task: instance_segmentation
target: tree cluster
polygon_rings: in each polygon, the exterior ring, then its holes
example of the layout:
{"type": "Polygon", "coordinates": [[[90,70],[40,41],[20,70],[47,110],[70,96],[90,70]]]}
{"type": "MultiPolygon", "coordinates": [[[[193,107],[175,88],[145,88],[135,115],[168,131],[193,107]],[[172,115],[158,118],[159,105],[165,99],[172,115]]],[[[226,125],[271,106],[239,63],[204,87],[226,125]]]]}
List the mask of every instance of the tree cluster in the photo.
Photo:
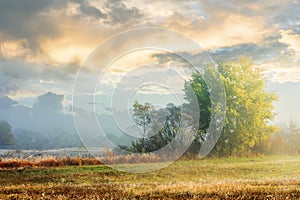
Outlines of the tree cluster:
{"type": "Polygon", "coordinates": [[[180,126],[181,112],[181,107],[174,104],[170,103],[164,108],[158,110],[154,110],[154,108],[149,103],[141,104],[139,102],[135,102],[134,107],[134,111],[133,118],[137,126],[141,127],[143,131],[143,136],[139,138],[132,142],[132,147],[127,147],[121,146],[121,148],[127,150],[131,152],[140,153],[153,152],[158,150],[168,145],[177,134],[179,130],[180,126]],[[151,120],[151,115],[153,117],[151,120]]]}
{"type": "MultiPolygon", "coordinates": [[[[163,110],[169,113],[162,128],[158,130],[152,127],[155,132],[153,136],[147,138],[143,137],[138,139],[132,143],[132,147],[127,148],[134,152],[151,152],[163,147],[171,141],[175,136],[180,125],[180,109],[184,108],[188,115],[194,118],[200,114],[199,122],[197,124],[197,134],[195,138],[195,144],[199,144],[197,148],[193,148],[194,153],[197,154],[201,145],[206,141],[207,131],[211,123],[211,113],[217,111],[213,109],[211,98],[211,90],[206,83],[204,77],[214,76],[223,83],[226,95],[226,105],[225,109],[226,113],[225,122],[221,136],[210,155],[223,156],[237,156],[258,153],[260,145],[274,133],[278,130],[277,126],[271,125],[274,115],[273,110],[273,103],[278,97],[272,92],[266,92],[266,81],[261,72],[253,67],[252,63],[247,59],[242,59],[237,62],[223,63],[219,63],[216,70],[213,66],[206,67],[203,73],[195,72],[192,76],[190,80],[186,81],[184,89],[186,102],[185,104],[178,106],[170,104],[163,110]],[[201,113],[194,113],[196,111],[201,113]]],[[[150,114],[152,105],[148,104],[143,105],[136,102],[134,108],[135,123],[143,128],[145,137],[147,127],[151,121],[150,114]]],[[[161,110],[155,112],[158,113],[163,111],[161,110]]]]}

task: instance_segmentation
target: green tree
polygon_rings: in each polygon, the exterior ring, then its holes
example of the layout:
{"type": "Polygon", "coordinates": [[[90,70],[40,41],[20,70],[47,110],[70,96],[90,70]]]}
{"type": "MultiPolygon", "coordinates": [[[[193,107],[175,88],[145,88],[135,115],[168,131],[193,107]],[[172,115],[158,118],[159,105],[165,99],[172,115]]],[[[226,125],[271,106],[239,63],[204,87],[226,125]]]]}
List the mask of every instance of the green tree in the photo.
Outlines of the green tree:
{"type": "MultiPolygon", "coordinates": [[[[151,122],[150,114],[152,109],[152,107],[149,103],[141,104],[137,101],[136,100],[133,106],[133,119],[136,125],[142,127],[143,133],[143,135],[141,139],[141,144],[137,145],[137,147],[141,152],[145,152],[145,150],[146,146],[145,141],[147,130],[151,122]]],[[[133,143],[133,147],[135,144],[136,143],[133,143]]]]}
{"type": "MultiPolygon", "coordinates": [[[[123,149],[139,153],[153,152],[162,148],[168,145],[177,134],[179,131],[181,120],[181,107],[177,106],[170,102],[166,107],[159,110],[151,110],[154,119],[151,119],[153,122],[151,127],[149,127],[149,131],[152,136],[145,138],[140,138],[132,142],[132,147],[120,147],[123,149]]],[[[140,126],[144,125],[146,123],[142,122],[140,126]]],[[[151,106],[149,103],[147,107],[151,106]]],[[[139,114],[140,117],[144,115],[139,114]]],[[[173,144],[176,145],[178,144],[173,144]]]]}
{"type": "Polygon", "coordinates": [[[12,145],[14,142],[14,136],[12,132],[11,127],[7,121],[3,120],[1,120],[0,123],[0,143],[1,147],[3,144],[3,146],[8,145],[12,145]]]}
{"type": "Polygon", "coordinates": [[[191,80],[186,82],[185,83],[184,87],[185,95],[185,99],[188,103],[184,104],[185,112],[186,112],[194,118],[197,118],[197,114],[200,116],[198,126],[198,135],[203,142],[206,134],[206,131],[209,126],[211,119],[211,104],[210,93],[207,85],[204,79],[199,72],[195,72],[192,76],[191,80]],[[200,114],[196,113],[194,112],[198,110],[199,109],[200,114]]]}
{"type": "MultiPolygon", "coordinates": [[[[161,129],[157,131],[156,132],[154,127],[150,127],[155,131],[154,134],[156,135],[151,136],[147,141],[148,152],[152,152],[162,148],[168,145],[178,133],[181,125],[181,108],[172,103],[168,103],[166,107],[155,112],[159,115],[164,118],[163,124],[161,129]]],[[[155,126],[159,123],[162,123],[158,120],[163,120],[159,116],[153,126],[155,126]]],[[[173,144],[176,145],[178,144],[173,144]]]]}
{"type": "MultiPolygon", "coordinates": [[[[247,59],[242,58],[237,62],[222,63],[218,64],[218,69],[220,74],[220,78],[224,85],[226,93],[226,112],[225,125],[223,132],[214,149],[214,153],[215,153],[221,156],[232,155],[241,155],[254,152],[256,147],[270,135],[278,129],[270,123],[274,116],[272,103],[278,98],[273,92],[266,92],[265,87],[265,80],[261,72],[254,68],[251,62],[247,59]]],[[[209,91],[200,73],[194,73],[191,80],[186,83],[191,85],[198,99],[200,112],[199,132],[202,134],[201,138],[205,139],[205,131],[209,125],[211,108],[209,102],[209,91]]],[[[190,91],[185,88],[186,99],[189,101],[190,91]]],[[[213,74],[208,67],[204,73],[205,74],[213,74]]],[[[192,105],[196,104],[193,102],[188,102],[192,105]]]]}

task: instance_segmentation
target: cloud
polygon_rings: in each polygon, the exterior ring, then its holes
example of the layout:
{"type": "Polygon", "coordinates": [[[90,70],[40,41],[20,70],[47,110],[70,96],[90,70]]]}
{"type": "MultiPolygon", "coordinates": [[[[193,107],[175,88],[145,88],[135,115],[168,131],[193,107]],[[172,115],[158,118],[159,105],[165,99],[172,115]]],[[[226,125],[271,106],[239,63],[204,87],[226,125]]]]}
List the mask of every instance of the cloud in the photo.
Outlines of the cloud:
{"type": "Polygon", "coordinates": [[[278,41],[288,45],[289,50],[293,51],[297,56],[300,56],[300,34],[296,34],[294,31],[290,30],[282,30],[280,31],[282,38],[278,41]]]}
{"type": "Polygon", "coordinates": [[[82,1],[76,0],[60,1],[56,0],[52,1],[48,0],[42,1],[33,0],[21,1],[11,0],[13,1],[0,1],[0,33],[1,57],[12,60],[22,60],[26,62],[43,63],[58,65],[68,63],[75,59],[79,59],[81,63],[88,55],[91,50],[98,44],[112,34],[125,27],[139,21],[142,16],[137,8],[133,7],[127,7],[122,1],[90,1],[86,0],[82,1]]]}
{"type": "Polygon", "coordinates": [[[4,109],[8,109],[17,104],[17,102],[11,99],[6,96],[2,96],[4,97],[0,97],[0,108],[4,109]]]}
{"type": "Polygon", "coordinates": [[[0,40],[1,52],[0,56],[3,58],[12,60],[19,60],[27,62],[47,62],[47,55],[40,47],[39,39],[46,37],[54,37],[60,34],[59,26],[57,26],[57,20],[48,16],[46,13],[56,6],[61,6],[61,1],[55,1],[47,0],[43,1],[31,0],[19,1],[15,0],[9,1],[5,0],[0,2],[0,40]]]}
{"type": "Polygon", "coordinates": [[[205,49],[214,49],[222,47],[247,43],[258,43],[262,41],[272,31],[265,23],[264,17],[258,16],[250,16],[244,15],[240,13],[232,13],[225,10],[214,10],[210,16],[206,18],[200,18],[193,20],[189,20],[184,17],[178,13],[175,13],[171,16],[168,19],[165,23],[164,26],[181,32],[188,35],[195,40],[205,49]]]}
{"type": "Polygon", "coordinates": [[[14,0],[5,0],[0,2],[0,30],[5,33],[7,37],[14,37],[18,38],[23,37],[34,37],[41,34],[52,34],[56,31],[54,28],[55,23],[40,14],[45,11],[51,7],[55,5],[59,6],[60,5],[59,1],[46,0],[42,1],[36,0],[26,0],[22,1],[14,0]],[[47,24],[47,26],[44,25],[47,24]]]}
{"type": "Polygon", "coordinates": [[[60,95],[50,92],[37,96],[33,108],[29,108],[18,104],[18,102],[6,96],[0,97],[0,110],[2,111],[0,114],[0,118],[7,120],[11,124],[14,129],[24,129],[46,133],[56,128],[61,128],[69,132],[75,133],[72,116],[64,113],[62,103],[63,105],[64,96],[60,95]]]}
{"type": "Polygon", "coordinates": [[[62,103],[64,98],[63,95],[58,95],[51,92],[49,92],[45,94],[37,97],[37,101],[33,104],[33,109],[37,110],[41,110],[43,111],[47,110],[51,112],[62,112],[63,108],[62,103]]]}
{"type": "Polygon", "coordinates": [[[138,8],[134,7],[127,7],[122,1],[118,0],[111,0],[106,2],[106,4],[109,11],[109,18],[108,22],[112,25],[121,25],[123,26],[134,22],[138,22],[143,15],[138,8]]]}
{"type": "Polygon", "coordinates": [[[84,14],[84,15],[92,17],[96,19],[101,18],[106,18],[107,16],[107,14],[103,13],[99,8],[91,6],[92,5],[89,5],[88,1],[76,0],[72,0],[75,2],[79,3],[80,5],[80,7],[79,7],[82,14],[84,14]]]}
{"type": "Polygon", "coordinates": [[[28,49],[25,48],[26,44],[26,40],[22,39],[24,40],[19,40],[11,41],[13,40],[2,42],[0,47],[1,49],[1,51],[0,51],[3,57],[9,59],[21,57],[23,57],[28,53],[28,49]]]}
{"type": "Polygon", "coordinates": [[[269,61],[271,62],[266,62],[259,64],[255,64],[255,67],[262,70],[266,77],[270,82],[279,83],[293,82],[294,83],[300,82],[300,62],[292,62],[289,64],[284,63],[286,62],[280,61],[269,61]]]}
{"type": "MultiPolygon", "coordinates": [[[[28,97],[35,97],[42,94],[46,91],[52,91],[56,93],[61,93],[69,97],[72,93],[72,89],[76,72],[79,67],[79,64],[75,62],[73,63],[57,66],[55,67],[50,65],[42,64],[27,63],[23,63],[19,61],[5,60],[0,60],[0,96],[6,95],[14,99],[22,100],[23,99],[28,99],[28,97]]],[[[28,102],[25,102],[24,105],[28,105],[28,102]]]]}
{"type": "MultiPolygon", "coordinates": [[[[235,60],[239,55],[245,55],[253,59],[256,67],[261,68],[271,82],[299,82],[300,53],[299,42],[300,28],[300,11],[299,0],[286,0],[278,1],[264,0],[260,1],[214,0],[205,0],[201,1],[187,0],[179,2],[171,0],[161,1],[147,0],[143,1],[137,0],[67,0],[63,1],[57,0],[2,0],[0,4],[0,96],[8,96],[24,105],[29,103],[20,101],[24,99],[33,99],[47,91],[63,94],[70,100],[75,75],[80,65],[96,46],[109,37],[122,31],[141,26],[159,26],[177,31],[193,39],[211,53],[213,59],[217,61],[235,60]]],[[[114,72],[119,74],[131,71],[130,66],[146,64],[152,59],[140,53],[118,61],[114,72]]],[[[116,47],[123,48],[133,45],[128,42],[117,42],[98,57],[101,59],[115,51],[116,47]]],[[[148,38],[132,35],[132,43],[143,45],[148,38]]],[[[154,63],[172,67],[177,70],[176,65],[177,60],[173,58],[172,62],[154,63]]],[[[84,81],[89,82],[94,71],[87,71],[84,81]]],[[[165,36],[160,39],[161,44],[168,40],[169,36],[165,36]]],[[[115,81],[117,76],[113,75],[107,79],[115,81]]],[[[177,41],[175,37],[172,41],[177,41]]],[[[159,59],[164,59],[161,55],[159,59]]]]}
{"type": "Polygon", "coordinates": [[[12,81],[1,76],[1,73],[0,75],[0,97],[2,96],[11,95],[15,94],[18,89],[19,91],[19,87],[14,83],[12,81]]]}
{"type": "Polygon", "coordinates": [[[299,7],[300,1],[298,0],[286,0],[282,1],[274,1],[269,3],[274,6],[269,6],[269,9],[267,14],[266,12],[266,16],[270,16],[267,18],[270,24],[275,25],[281,29],[292,29],[297,30],[297,27],[299,27],[300,21],[300,17],[298,13],[300,12],[300,5],[299,7]]]}

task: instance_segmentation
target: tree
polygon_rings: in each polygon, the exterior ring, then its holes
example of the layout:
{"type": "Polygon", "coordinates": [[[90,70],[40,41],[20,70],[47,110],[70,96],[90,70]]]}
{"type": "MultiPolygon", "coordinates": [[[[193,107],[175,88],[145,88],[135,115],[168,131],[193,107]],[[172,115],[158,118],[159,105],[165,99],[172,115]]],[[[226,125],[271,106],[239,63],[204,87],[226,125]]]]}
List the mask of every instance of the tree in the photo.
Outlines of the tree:
{"type": "MultiPolygon", "coordinates": [[[[151,132],[151,136],[146,138],[145,137],[137,139],[133,142],[131,147],[122,146],[118,146],[122,149],[137,153],[144,153],[153,152],[162,148],[168,145],[177,134],[179,131],[181,120],[181,107],[177,106],[172,103],[168,103],[166,107],[158,110],[151,110],[151,114],[153,115],[153,119],[151,119],[152,123],[148,131],[151,132]]],[[[134,117],[141,116],[137,118],[139,123],[144,129],[146,123],[143,119],[149,117],[143,112],[138,112],[140,113],[134,112],[139,115],[134,117]]],[[[144,107],[145,105],[148,107],[146,108],[153,107],[149,104],[141,105],[136,102],[134,107],[138,111],[143,110],[145,111],[144,107]]],[[[150,120],[147,121],[150,123],[150,120]]],[[[176,145],[178,144],[173,144],[176,145]]]]}
{"type": "Polygon", "coordinates": [[[148,138],[147,139],[145,143],[146,145],[146,152],[152,152],[160,149],[168,145],[178,133],[179,131],[181,120],[181,108],[172,103],[170,103],[165,106],[167,107],[154,112],[157,117],[155,122],[151,128],[155,135],[152,136],[148,138]],[[156,127],[161,127],[158,131],[156,127]],[[157,124],[161,124],[162,122],[162,127],[157,124]]]}
{"type": "Polygon", "coordinates": [[[0,144],[1,146],[8,145],[12,145],[14,141],[14,136],[12,132],[11,127],[7,121],[3,120],[1,120],[0,123],[0,144]]]}
{"type": "Polygon", "coordinates": [[[145,145],[145,141],[146,133],[147,129],[151,122],[150,113],[152,109],[152,107],[149,103],[141,104],[137,101],[136,100],[133,106],[133,119],[136,125],[142,127],[143,135],[141,139],[142,144],[141,145],[141,151],[144,152],[146,147],[145,145]]]}
{"type": "MultiPolygon", "coordinates": [[[[215,153],[221,156],[232,155],[241,155],[253,152],[256,146],[266,139],[270,134],[274,133],[277,129],[275,126],[269,125],[274,116],[272,103],[278,98],[273,92],[265,92],[265,80],[261,73],[256,69],[254,69],[251,62],[247,59],[244,58],[236,62],[222,63],[218,63],[218,70],[220,74],[220,79],[224,84],[226,95],[226,111],[225,126],[221,135],[214,149],[214,153],[215,153]]],[[[190,84],[197,97],[200,111],[199,131],[202,135],[201,138],[205,139],[205,131],[209,125],[211,108],[209,101],[209,91],[200,73],[196,72],[193,75],[191,80],[186,83],[190,84]]],[[[186,98],[191,105],[196,104],[190,101],[189,95],[192,92],[185,87],[186,98]]],[[[213,74],[209,71],[205,71],[204,74],[213,74]]],[[[206,70],[212,70],[209,66],[206,70]]]]}
{"type": "Polygon", "coordinates": [[[198,71],[191,75],[192,76],[191,80],[187,81],[184,86],[185,95],[185,99],[188,103],[184,104],[185,111],[194,118],[197,118],[197,113],[195,113],[197,106],[199,109],[199,117],[200,115],[198,126],[198,135],[203,142],[205,137],[206,131],[209,126],[211,119],[211,104],[210,93],[207,85],[204,79],[198,71]],[[196,99],[195,97],[196,94],[196,99]]]}

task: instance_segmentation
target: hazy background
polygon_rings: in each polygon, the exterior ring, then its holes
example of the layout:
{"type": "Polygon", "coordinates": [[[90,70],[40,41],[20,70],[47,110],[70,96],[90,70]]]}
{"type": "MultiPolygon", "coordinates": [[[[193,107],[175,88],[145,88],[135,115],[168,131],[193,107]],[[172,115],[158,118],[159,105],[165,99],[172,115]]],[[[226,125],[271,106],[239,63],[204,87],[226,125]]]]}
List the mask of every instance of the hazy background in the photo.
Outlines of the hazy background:
{"type": "MultiPolygon", "coordinates": [[[[244,55],[252,59],[256,67],[262,70],[268,81],[267,86],[268,90],[273,90],[279,95],[279,100],[275,105],[275,110],[278,114],[275,119],[274,123],[286,123],[292,120],[298,122],[300,118],[300,14],[300,0],[285,0],[278,2],[267,0],[250,2],[209,0],[199,1],[188,0],[182,1],[161,1],[147,0],[142,2],[137,0],[119,1],[113,0],[105,1],[82,0],[43,0],[5,0],[0,2],[0,118],[8,121],[16,134],[24,135],[24,131],[30,132],[35,135],[42,135],[46,138],[62,138],[62,135],[69,136],[66,140],[73,144],[80,145],[72,117],[72,92],[77,70],[92,50],[111,35],[134,28],[152,26],[158,26],[178,31],[196,41],[210,54],[214,61],[223,61],[236,60],[240,55],[244,55]]],[[[104,94],[98,94],[97,102],[86,102],[86,94],[77,94],[77,99],[81,99],[87,110],[83,110],[87,116],[86,132],[96,131],[87,123],[94,123],[89,109],[96,103],[102,113],[97,113],[105,132],[117,136],[120,132],[112,117],[108,116],[106,112],[110,97],[104,94]]],[[[165,64],[160,56],[153,57],[148,54],[142,54],[126,58],[116,64],[118,70],[113,71],[111,79],[124,74],[130,65],[138,66],[143,63],[165,64]]],[[[162,91],[153,89],[156,93],[147,94],[150,101],[156,101],[168,99],[157,95],[162,91]]],[[[115,83],[107,82],[105,88],[115,88],[115,83]]],[[[114,50],[107,48],[107,53],[114,50]]]]}

